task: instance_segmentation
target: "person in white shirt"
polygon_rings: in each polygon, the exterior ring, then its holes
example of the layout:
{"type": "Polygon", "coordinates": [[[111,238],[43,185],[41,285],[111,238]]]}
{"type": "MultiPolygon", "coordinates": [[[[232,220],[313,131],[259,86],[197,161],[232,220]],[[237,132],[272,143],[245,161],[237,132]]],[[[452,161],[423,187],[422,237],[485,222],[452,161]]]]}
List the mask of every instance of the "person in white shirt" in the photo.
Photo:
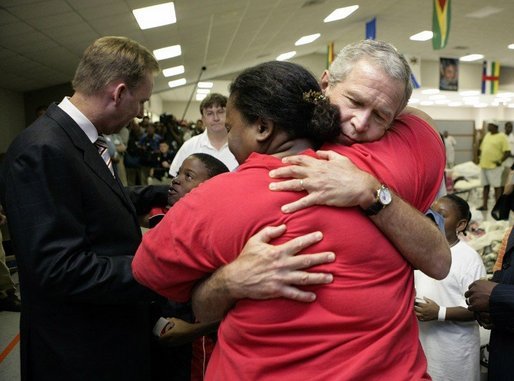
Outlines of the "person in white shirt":
{"type": "Polygon", "coordinates": [[[444,141],[446,152],[447,168],[452,168],[455,164],[455,147],[457,143],[454,137],[450,135],[446,129],[443,133],[444,141]]]}
{"type": "Polygon", "coordinates": [[[205,130],[202,134],[192,137],[183,144],[177,153],[170,167],[169,174],[174,177],[177,173],[183,161],[190,155],[196,153],[207,153],[222,161],[232,172],[238,165],[234,155],[229,151],[227,140],[227,132],[225,128],[225,111],[227,100],[225,96],[217,93],[213,93],[204,98],[200,105],[200,111],[202,116],[202,120],[205,130]]]}
{"type": "Polygon", "coordinates": [[[464,232],[471,216],[468,202],[455,195],[446,195],[436,201],[432,208],[444,217],[446,238],[451,248],[452,263],[448,276],[444,279],[439,281],[429,277],[418,270],[415,271],[416,300],[414,309],[419,322],[420,341],[422,345],[428,361],[428,372],[434,381],[462,380],[475,381],[480,380],[480,343],[479,328],[472,312],[468,311],[464,294],[470,283],[486,275],[484,264],[479,254],[465,242],[459,239],[458,234],[464,232]]]}

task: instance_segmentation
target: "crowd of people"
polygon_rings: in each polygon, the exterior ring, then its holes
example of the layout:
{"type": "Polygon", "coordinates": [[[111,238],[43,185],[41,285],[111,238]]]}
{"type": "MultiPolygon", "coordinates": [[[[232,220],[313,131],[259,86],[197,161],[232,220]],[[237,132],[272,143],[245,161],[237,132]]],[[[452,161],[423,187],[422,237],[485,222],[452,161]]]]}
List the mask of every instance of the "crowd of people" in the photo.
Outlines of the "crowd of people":
{"type": "Polygon", "coordinates": [[[506,356],[497,353],[514,350],[495,330],[509,329],[510,278],[510,240],[503,261],[505,275],[483,283],[480,269],[461,277],[468,253],[455,234],[464,230],[469,216],[460,200],[444,197],[445,148],[431,118],[421,111],[406,107],[412,90],[410,69],[404,57],[390,44],[379,41],[361,41],[344,47],[319,80],[300,65],[274,60],[245,69],[231,83],[229,97],[211,93],[200,105],[202,132],[181,126],[171,115],[163,115],[156,124],[144,116],[144,103],[149,99],[159,65],[151,53],[139,43],[124,37],[101,37],[86,49],[72,81],[74,94],[53,105],[11,143],[0,173],[0,200],[6,212],[19,270],[21,293],[21,379],[90,380],[276,380],[280,378],[322,380],[420,380],[445,379],[451,371],[438,378],[437,359],[419,339],[426,319],[448,323],[480,324],[493,329],[491,380],[508,379],[506,356]],[[194,340],[215,331],[213,355],[204,357],[195,362],[194,340]],[[440,282],[415,289],[413,268],[440,282]],[[445,235],[425,214],[436,199],[433,209],[445,218],[445,235]],[[452,288],[450,296],[437,299],[432,290],[452,288]],[[456,273],[460,300],[451,282],[443,279],[456,273]],[[188,345],[187,349],[169,352],[169,345],[188,345]],[[142,236],[142,220],[152,228],[142,236]],[[156,209],[160,217],[150,223],[156,209]]]}

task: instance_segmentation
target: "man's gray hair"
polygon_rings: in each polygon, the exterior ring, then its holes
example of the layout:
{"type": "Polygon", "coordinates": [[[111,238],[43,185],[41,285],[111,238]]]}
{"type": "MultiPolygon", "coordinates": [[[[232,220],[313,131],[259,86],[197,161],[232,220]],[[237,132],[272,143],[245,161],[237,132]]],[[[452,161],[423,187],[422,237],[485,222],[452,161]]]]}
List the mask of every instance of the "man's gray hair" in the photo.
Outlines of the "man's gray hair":
{"type": "Polygon", "coordinates": [[[405,91],[401,106],[397,112],[399,113],[406,105],[412,93],[411,70],[407,61],[403,55],[391,44],[383,41],[369,40],[364,40],[347,45],[340,51],[335,59],[330,66],[329,71],[329,85],[333,86],[342,81],[344,81],[353,69],[355,64],[362,59],[375,64],[385,72],[390,78],[401,81],[405,86],[405,91]]]}

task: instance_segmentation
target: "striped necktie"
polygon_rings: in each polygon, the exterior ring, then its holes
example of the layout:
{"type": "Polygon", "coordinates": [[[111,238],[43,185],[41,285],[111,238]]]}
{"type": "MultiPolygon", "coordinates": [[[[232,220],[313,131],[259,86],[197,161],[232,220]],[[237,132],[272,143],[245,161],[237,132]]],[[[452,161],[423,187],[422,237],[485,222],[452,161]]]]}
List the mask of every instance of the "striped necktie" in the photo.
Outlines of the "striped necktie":
{"type": "Polygon", "coordinates": [[[95,143],[94,143],[100,154],[100,155],[113,175],[114,177],[114,172],[113,165],[108,149],[107,143],[105,138],[103,135],[99,135],[98,138],[95,143]]]}

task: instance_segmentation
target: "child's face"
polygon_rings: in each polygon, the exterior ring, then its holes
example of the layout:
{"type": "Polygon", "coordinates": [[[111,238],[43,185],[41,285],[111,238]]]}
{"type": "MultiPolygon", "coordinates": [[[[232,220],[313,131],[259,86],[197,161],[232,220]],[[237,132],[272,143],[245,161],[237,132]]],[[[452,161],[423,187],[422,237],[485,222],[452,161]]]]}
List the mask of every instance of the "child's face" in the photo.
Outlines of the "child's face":
{"type": "Polygon", "coordinates": [[[201,183],[209,179],[208,171],[203,162],[194,156],[190,156],[184,160],[180,168],[176,177],[172,181],[168,193],[168,205],[172,206],[181,198],[201,183]]]}
{"type": "Polygon", "coordinates": [[[447,240],[453,240],[456,232],[458,223],[460,222],[456,208],[450,200],[442,198],[433,203],[432,209],[444,217],[444,224],[447,240]]]}

